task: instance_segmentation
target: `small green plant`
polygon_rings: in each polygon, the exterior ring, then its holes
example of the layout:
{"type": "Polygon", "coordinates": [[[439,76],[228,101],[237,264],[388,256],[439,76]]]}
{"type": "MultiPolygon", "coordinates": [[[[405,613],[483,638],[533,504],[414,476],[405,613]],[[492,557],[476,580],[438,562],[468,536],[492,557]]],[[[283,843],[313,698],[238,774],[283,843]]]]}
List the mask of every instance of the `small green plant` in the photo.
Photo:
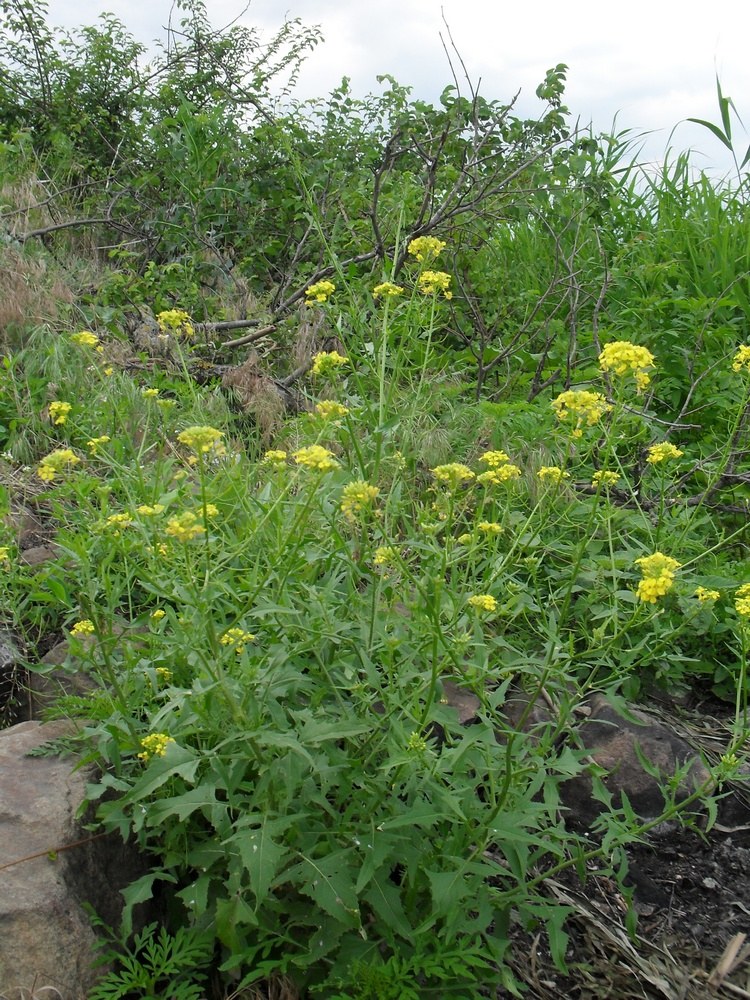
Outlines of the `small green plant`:
{"type": "MultiPolygon", "coordinates": [[[[89,1000],[196,1000],[200,1000],[205,994],[203,985],[212,951],[211,939],[189,928],[178,928],[173,935],[164,927],[154,923],[147,926],[135,936],[131,946],[116,942],[115,948],[102,943],[101,963],[114,963],[115,968],[104,976],[89,993],[89,1000]]],[[[106,930],[101,922],[94,920],[101,930],[106,930]]]]}

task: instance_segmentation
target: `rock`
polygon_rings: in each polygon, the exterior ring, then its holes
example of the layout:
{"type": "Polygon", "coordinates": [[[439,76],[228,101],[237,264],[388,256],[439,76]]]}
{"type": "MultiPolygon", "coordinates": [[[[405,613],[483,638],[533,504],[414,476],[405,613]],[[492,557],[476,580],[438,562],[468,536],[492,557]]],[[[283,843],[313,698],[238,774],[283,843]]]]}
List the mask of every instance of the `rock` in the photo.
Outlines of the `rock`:
{"type": "Polygon", "coordinates": [[[27,690],[29,706],[29,717],[36,719],[42,718],[46,709],[50,707],[62,696],[86,697],[99,687],[83,667],[65,666],[68,659],[69,643],[65,640],[58,643],[47,652],[42,659],[42,668],[30,668],[27,680],[27,690]]]}
{"type": "Polygon", "coordinates": [[[19,562],[29,566],[35,566],[40,565],[45,562],[51,561],[57,558],[57,552],[55,548],[45,545],[37,545],[19,552],[19,562]]]}
{"type": "MultiPolygon", "coordinates": [[[[685,776],[677,789],[676,800],[682,801],[710,779],[710,773],[699,757],[683,739],[641,710],[627,707],[627,717],[617,711],[604,695],[593,695],[586,703],[591,710],[589,718],[579,726],[576,732],[580,745],[587,750],[592,762],[607,772],[601,779],[605,787],[612,794],[614,807],[621,805],[624,792],[638,817],[647,821],[658,817],[664,810],[665,800],[661,790],[679,770],[686,769],[685,776]],[[653,769],[658,777],[648,771],[653,769]]],[[[592,782],[590,776],[583,774],[565,782],[561,789],[561,796],[573,825],[588,826],[607,807],[592,797],[592,782]]]]}
{"type": "Polygon", "coordinates": [[[68,1000],[85,1000],[99,974],[93,967],[95,935],[82,904],[86,901],[108,924],[117,926],[121,909],[119,891],[146,870],[145,862],[115,835],[97,836],[82,829],[76,818],[92,771],[76,768],[77,760],[66,756],[28,756],[30,750],[70,732],[71,723],[63,721],[42,724],[30,720],[0,732],[0,868],[3,877],[0,898],[0,993],[4,996],[47,996],[68,1000]]]}

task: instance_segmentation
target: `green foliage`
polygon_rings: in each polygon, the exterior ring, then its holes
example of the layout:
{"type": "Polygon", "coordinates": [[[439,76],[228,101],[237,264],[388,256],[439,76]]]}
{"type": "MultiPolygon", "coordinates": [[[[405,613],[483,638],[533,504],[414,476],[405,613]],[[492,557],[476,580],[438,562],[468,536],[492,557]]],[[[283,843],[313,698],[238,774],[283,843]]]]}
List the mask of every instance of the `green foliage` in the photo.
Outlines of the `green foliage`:
{"type": "MultiPolygon", "coordinates": [[[[116,960],[117,968],[104,976],[89,994],[89,1000],[155,1000],[167,996],[172,1000],[199,1000],[204,994],[203,982],[212,948],[210,939],[187,928],[180,928],[172,935],[162,926],[150,924],[136,935],[132,946],[107,951],[101,955],[102,962],[116,960]]],[[[107,930],[99,921],[95,920],[100,929],[107,930]]]]}

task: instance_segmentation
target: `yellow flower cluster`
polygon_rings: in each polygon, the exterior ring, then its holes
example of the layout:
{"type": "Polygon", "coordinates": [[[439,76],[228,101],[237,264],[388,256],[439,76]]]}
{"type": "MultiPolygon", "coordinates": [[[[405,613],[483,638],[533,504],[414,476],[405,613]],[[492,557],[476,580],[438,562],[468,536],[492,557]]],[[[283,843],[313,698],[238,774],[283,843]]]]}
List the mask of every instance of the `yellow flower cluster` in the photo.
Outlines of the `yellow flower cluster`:
{"type": "Polygon", "coordinates": [[[283,450],[268,450],[263,457],[263,463],[271,465],[280,466],[285,465],[287,458],[287,452],[283,450]]]}
{"type": "Polygon", "coordinates": [[[605,413],[609,412],[612,408],[601,393],[584,390],[568,390],[559,394],[556,399],[552,401],[551,405],[559,421],[573,420],[575,424],[572,433],[573,437],[581,437],[583,433],[582,425],[591,426],[595,425],[605,413]]]}
{"type": "Polygon", "coordinates": [[[387,567],[397,560],[398,554],[398,550],[392,546],[381,546],[376,548],[373,557],[373,565],[377,567],[387,567]]]}
{"type": "Polygon", "coordinates": [[[209,426],[190,426],[177,435],[178,441],[191,449],[197,454],[207,454],[211,452],[215,457],[226,455],[226,450],[221,441],[224,432],[209,426]]]}
{"type": "Polygon", "coordinates": [[[89,331],[84,331],[70,335],[70,341],[79,346],[95,347],[101,352],[99,337],[89,331]]]}
{"type": "Polygon", "coordinates": [[[537,475],[540,480],[544,481],[548,480],[553,483],[559,484],[563,480],[570,477],[571,474],[557,466],[543,466],[538,470],[537,475]]]}
{"type": "Polygon", "coordinates": [[[336,351],[330,352],[320,352],[314,356],[312,368],[312,374],[318,376],[325,377],[329,377],[337,373],[339,368],[348,363],[348,357],[342,356],[336,351]]]}
{"type": "Polygon", "coordinates": [[[592,479],[592,486],[596,488],[600,486],[607,487],[616,485],[621,477],[617,472],[605,470],[599,470],[594,473],[592,479]]]}
{"type": "Polygon", "coordinates": [[[341,508],[343,514],[350,522],[354,522],[359,514],[365,509],[372,506],[379,493],[379,488],[362,480],[358,480],[350,483],[345,486],[342,493],[341,508]]]}
{"type": "Polygon", "coordinates": [[[674,583],[674,572],[680,567],[680,563],[674,559],[659,552],[636,560],[636,564],[640,567],[643,577],[638,586],[637,595],[642,601],[655,604],[658,598],[664,596],[672,587],[674,583]]]}
{"type": "Polygon", "coordinates": [[[156,388],[151,387],[147,388],[142,388],[141,391],[142,395],[146,398],[154,398],[154,399],[159,397],[159,392],[156,388]]]}
{"type": "Polygon", "coordinates": [[[306,301],[308,304],[313,302],[324,303],[335,292],[335,284],[328,280],[321,280],[309,286],[305,292],[306,301]]]}
{"type": "Polygon", "coordinates": [[[64,425],[72,409],[72,405],[68,402],[58,401],[54,401],[49,404],[49,415],[51,420],[54,425],[64,425]]]}
{"type": "Polygon", "coordinates": [[[135,512],[142,516],[147,517],[157,516],[163,512],[165,508],[162,504],[148,505],[143,504],[137,507],[135,512]]]}
{"type": "Polygon", "coordinates": [[[435,294],[442,292],[445,299],[452,299],[452,293],[450,290],[451,276],[445,272],[440,271],[426,270],[421,273],[417,280],[417,286],[419,291],[426,295],[435,294]]]}
{"type": "Polygon", "coordinates": [[[150,619],[157,622],[165,617],[166,613],[163,609],[157,608],[150,615],[150,619]]]}
{"type": "Polygon", "coordinates": [[[475,479],[475,473],[467,466],[460,463],[450,463],[435,467],[431,470],[437,481],[444,484],[450,489],[454,490],[460,487],[462,483],[475,479]]]}
{"type": "Polygon", "coordinates": [[[58,449],[45,457],[41,462],[37,470],[37,474],[39,478],[46,482],[52,481],[58,472],[62,471],[66,467],[80,462],[80,460],[71,449],[58,449]]]}
{"type": "Polygon", "coordinates": [[[714,602],[720,598],[720,593],[719,591],[700,586],[694,591],[694,595],[701,603],[710,602],[714,602]]]}
{"type": "Polygon", "coordinates": [[[510,461],[509,456],[504,451],[497,450],[493,451],[487,451],[480,456],[480,461],[490,466],[490,468],[495,468],[510,461]]]}
{"type": "Polygon", "coordinates": [[[143,750],[137,754],[137,757],[145,763],[155,756],[163,757],[165,755],[168,745],[175,742],[174,739],[163,733],[153,733],[143,738],[140,744],[143,750]]]}
{"type": "Polygon", "coordinates": [[[750,374],[750,345],[742,345],[739,349],[733,360],[732,367],[733,371],[738,372],[745,368],[750,374]]]}
{"type": "Polygon", "coordinates": [[[133,521],[132,517],[126,512],[122,512],[108,516],[105,522],[105,528],[112,530],[114,537],[119,537],[122,530],[132,525],[133,521]]]}
{"type": "Polygon", "coordinates": [[[447,244],[436,237],[424,236],[412,239],[408,246],[408,253],[413,256],[420,262],[437,258],[447,244]]]}
{"type": "Polygon", "coordinates": [[[483,534],[492,535],[499,535],[503,530],[501,525],[496,522],[482,521],[477,524],[477,530],[483,534]]]}
{"type": "Polygon", "coordinates": [[[316,404],[315,409],[315,414],[325,420],[335,420],[343,417],[349,414],[349,409],[345,406],[335,401],[325,400],[316,404]]]}
{"type": "Polygon", "coordinates": [[[339,468],[340,464],[335,458],[332,452],[324,447],[319,445],[312,445],[300,449],[293,453],[292,457],[297,464],[316,471],[325,472],[339,468]]]}
{"type": "Polygon", "coordinates": [[[674,459],[681,457],[685,453],[670,442],[662,442],[649,447],[647,461],[650,464],[657,464],[665,460],[674,459]]]}
{"type": "Polygon", "coordinates": [[[374,287],[372,293],[374,298],[385,297],[396,297],[402,295],[404,291],[404,288],[393,283],[386,281],[374,287]]]}
{"type": "Polygon", "coordinates": [[[429,748],[427,742],[417,731],[413,731],[408,738],[406,745],[406,750],[410,752],[418,755],[426,753],[429,748]]]}
{"type": "Polygon", "coordinates": [[[642,391],[650,384],[650,377],[648,371],[654,367],[654,355],[645,348],[634,344],[628,341],[616,341],[605,346],[599,356],[599,364],[602,371],[607,372],[612,372],[620,378],[632,372],[638,392],[642,391]]]}
{"type": "Polygon", "coordinates": [[[91,635],[95,633],[95,626],[91,620],[80,620],[74,624],[70,631],[70,635],[77,637],[91,635]]]}
{"type": "Polygon", "coordinates": [[[497,610],[497,601],[492,595],[486,594],[478,594],[468,598],[467,604],[478,611],[493,612],[497,610]]]}
{"type": "Polygon", "coordinates": [[[491,468],[477,477],[477,482],[486,487],[507,483],[521,477],[521,469],[514,464],[508,463],[491,468]]]}
{"type": "Polygon", "coordinates": [[[237,655],[241,655],[244,651],[246,644],[255,641],[255,635],[245,631],[242,628],[236,627],[228,630],[221,636],[220,641],[222,645],[231,646],[237,655]]]}
{"type": "Polygon", "coordinates": [[[183,513],[173,518],[168,521],[165,529],[165,533],[181,542],[187,542],[195,538],[204,533],[204,527],[199,522],[197,515],[191,511],[186,511],[183,513]]]}
{"type": "Polygon", "coordinates": [[[0,563],[5,564],[9,564],[10,562],[9,554],[10,550],[8,546],[0,546],[0,563]]]}
{"type": "Polygon", "coordinates": [[[111,439],[109,435],[103,435],[98,437],[90,439],[87,443],[87,445],[92,455],[96,454],[99,446],[103,444],[109,443],[111,439]]]}
{"type": "Polygon", "coordinates": [[[181,336],[187,339],[192,339],[195,333],[189,314],[185,311],[180,309],[164,310],[158,314],[156,318],[160,329],[163,334],[171,333],[175,336],[181,336]]]}
{"type": "Polygon", "coordinates": [[[742,617],[750,617],[750,583],[741,586],[735,593],[735,607],[738,614],[742,617]]]}
{"type": "Polygon", "coordinates": [[[157,678],[165,683],[169,683],[172,681],[173,675],[172,671],[166,667],[156,667],[155,671],[157,678]]]}

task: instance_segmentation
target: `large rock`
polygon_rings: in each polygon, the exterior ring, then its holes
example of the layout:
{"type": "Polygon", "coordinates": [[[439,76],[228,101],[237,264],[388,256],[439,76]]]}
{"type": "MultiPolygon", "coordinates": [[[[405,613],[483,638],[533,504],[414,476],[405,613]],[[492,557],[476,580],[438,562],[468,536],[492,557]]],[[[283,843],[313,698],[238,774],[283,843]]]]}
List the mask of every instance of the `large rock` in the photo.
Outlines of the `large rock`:
{"type": "MultiPolygon", "coordinates": [[[[665,798],[662,788],[679,772],[683,775],[674,792],[676,801],[682,801],[702,786],[709,790],[712,778],[700,757],[681,737],[644,711],[627,706],[625,714],[617,710],[604,695],[593,695],[585,704],[589,717],[577,730],[579,745],[586,750],[592,763],[603,771],[602,783],[612,797],[613,806],[620,807],[624,793],[636,813],[642,820],[652,820],[663,814],[665,798]]],[[[592,796],[592,779],[585,773],[564,783],[560,794],[568,810],[569,819],[576,826],[588,826],[606,807],[592,796]]]]}
{"type": "Polygon", "coordinates": [[[44,986],[57,1000],[85,1000],[99,973],[93,968],[95,936],[82,904],[87,901],[108,924],[117,925],[121,908],[119,890],[143,872],[143,862],[115,835],[95,836],[81,828],[76,818],[92,773],[85,769],[76,770],[76,759],[65,756],[29,756],[29,751],[70,731],[70,723],[62,721],[43,724],[31,720],[0,732],[0,995],[8,1000],[38,995],[44,986]]]}

